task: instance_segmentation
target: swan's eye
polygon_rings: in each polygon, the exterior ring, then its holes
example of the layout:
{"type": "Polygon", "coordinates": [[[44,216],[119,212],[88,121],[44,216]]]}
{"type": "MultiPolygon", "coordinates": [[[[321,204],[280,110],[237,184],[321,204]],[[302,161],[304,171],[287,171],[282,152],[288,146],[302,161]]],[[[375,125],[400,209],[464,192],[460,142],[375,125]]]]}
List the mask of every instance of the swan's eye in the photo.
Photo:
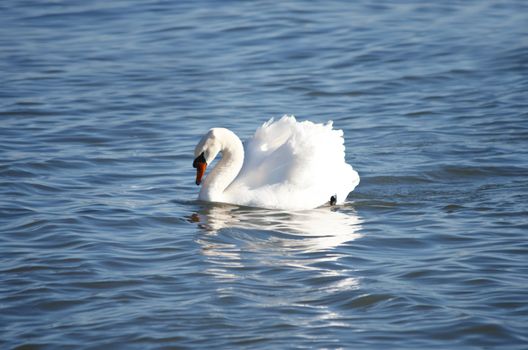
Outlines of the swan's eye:
{"type": "Polygon", "coordinates": [[[205,164],[207,164],[205,156],[203,151],[193,162],[193,168],[197,168],[198,167],[200,163],[205,164]]]}

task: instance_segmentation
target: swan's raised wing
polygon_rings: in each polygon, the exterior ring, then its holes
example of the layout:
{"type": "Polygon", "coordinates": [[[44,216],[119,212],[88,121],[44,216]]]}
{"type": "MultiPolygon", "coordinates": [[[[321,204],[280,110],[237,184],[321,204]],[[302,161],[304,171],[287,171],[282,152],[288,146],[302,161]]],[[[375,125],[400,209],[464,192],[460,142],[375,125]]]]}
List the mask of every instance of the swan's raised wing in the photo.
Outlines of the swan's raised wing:
{"type": "Polygon", "coordinates": [[[296,156],[291,140],[293,132],[292,127],[292,123],[288,120],[284,118],[274,123],[273,118],[257,129],[253,137],[245,142],[244,147],[245,155],[243,167],[240,172],[235,182],[253,189],[264,186],[288,181],[291,173],[292,161],[296,156]]]}
{"type": "Polygon", "coordinates": [[[272,196],[275,202],[311,202],[321,205],[328,201],[331,195],[338,194],[338,202],[343,202],[348,194],[360,180],[357,174],[345,161],[344,143],[342,130],[333,130],[331,121],[326,124],[316,124],[308,121],[297,122],[293,116],[285,116],[277,121],[270,120],[259,127],[252,138],[245,143],[245,158],[243,167],[232,185],[238,189],[240,194],[243,188],[252,197],[252,202],[258,202],[272,196]]]}

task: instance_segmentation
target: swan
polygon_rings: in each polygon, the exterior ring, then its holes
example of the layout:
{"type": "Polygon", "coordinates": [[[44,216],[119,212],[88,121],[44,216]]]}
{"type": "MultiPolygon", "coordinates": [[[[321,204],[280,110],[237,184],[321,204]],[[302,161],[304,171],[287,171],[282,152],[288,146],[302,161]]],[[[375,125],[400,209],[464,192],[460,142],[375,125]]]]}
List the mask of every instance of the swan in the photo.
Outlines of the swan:
{"type": "Polygon", "coordinates": [[[348,194],[360,183],[359,175],[345,160],[345,150],[342,130],[333,129],[332,120],[323,125],[307,121],[298,122],[294,116],[286,115],[276,121],[272,118],[257,129],[253,137],[246,142],[245,147],[235,133],[225,128],[212,128],[202,138],[195,148],[193,166],[196,170],[196,185],[202,184],[198,197],[201,201],[228,203],[239,205],[272,209],[295,210],[311,209],[327,204],[343,204],[348,194]],[[207,167],[220,152],[223,156],[201,183],[207,167]]]}

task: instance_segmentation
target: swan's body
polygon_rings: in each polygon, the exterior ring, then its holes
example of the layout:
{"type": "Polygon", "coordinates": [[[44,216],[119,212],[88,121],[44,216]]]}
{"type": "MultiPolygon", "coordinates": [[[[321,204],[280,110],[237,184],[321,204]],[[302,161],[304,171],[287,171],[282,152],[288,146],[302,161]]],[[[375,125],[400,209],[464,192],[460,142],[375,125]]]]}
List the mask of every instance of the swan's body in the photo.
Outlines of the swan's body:
{"type": "Polygon", "coordinates": [[[308,121],[297,122],[293,116],[285,116],[276,122],[272,119],[258,128],[253,137],[243,146],[241,141],[232,131],[222,128],[212,128],[201,140],[195,150],[195,166],[198,170],[197,183],[199,185],[206,165],[211,163],[220,151],[223,157],[205,179],[198,198],[205,201],[229,203],[256,207],[293,210],[310,209],[329,203],[331,196],[337,196],[337,203],[343,203],[348,195],[359,183],[359,176],[345,160],[345,150],[342,130],[332,130],[332,123],[316,124],[308,121]]]}

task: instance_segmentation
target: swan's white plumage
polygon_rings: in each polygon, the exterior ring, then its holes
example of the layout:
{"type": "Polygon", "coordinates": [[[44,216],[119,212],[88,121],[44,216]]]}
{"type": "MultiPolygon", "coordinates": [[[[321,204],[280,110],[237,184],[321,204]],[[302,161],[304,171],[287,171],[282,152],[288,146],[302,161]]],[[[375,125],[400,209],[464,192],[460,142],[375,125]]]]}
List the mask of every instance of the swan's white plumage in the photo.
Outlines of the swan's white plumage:
{"type": "Polygon", "coordinates": [[[359,176],[345,160],[345,150],[342,130],[333,130],[332,123],[318,124],[309,121],[297,122],[294,116],[283,116],[279,121],[270,120],[257,129],[253,137],[242,147],[237,136],[227,129],[217,128],[212,129],[202,139],[195,150],[196,157],[203,151],[209,165],[220,150],[224,156],[205,179],[198,198],[203,200],[266,208],[298,210],[315,208],[329,202],[331,195],[337,195],[337,203],[343,203],[347,196],[359,183],[359,176]]]}

